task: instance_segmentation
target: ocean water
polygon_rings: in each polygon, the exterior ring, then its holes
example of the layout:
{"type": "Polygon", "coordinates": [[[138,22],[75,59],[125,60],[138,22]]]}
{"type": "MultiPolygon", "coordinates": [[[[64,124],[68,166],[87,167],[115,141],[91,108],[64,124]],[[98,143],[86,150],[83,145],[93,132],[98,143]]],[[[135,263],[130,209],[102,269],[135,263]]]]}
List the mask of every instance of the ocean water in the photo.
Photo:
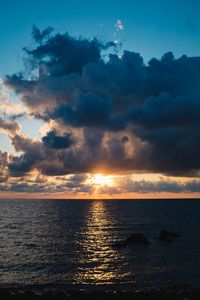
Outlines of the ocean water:
{"type": "Polygon", "coordinates": [[[0,287],[28,286],[39,287],[78,289],[145,289],[170,286],[185,287],[198,287],[200,283],[200,200],[194,200],[69,200],[1,200],[0,205],[0,287]],[[114,249],[113,244],[124,239],[134,232],[142,232],[150,241],[150,246],[129,246],[114,249]],[[169,243],[156,239],[161,229],[171,230],[179,233],[180,237],[169,243]]]}

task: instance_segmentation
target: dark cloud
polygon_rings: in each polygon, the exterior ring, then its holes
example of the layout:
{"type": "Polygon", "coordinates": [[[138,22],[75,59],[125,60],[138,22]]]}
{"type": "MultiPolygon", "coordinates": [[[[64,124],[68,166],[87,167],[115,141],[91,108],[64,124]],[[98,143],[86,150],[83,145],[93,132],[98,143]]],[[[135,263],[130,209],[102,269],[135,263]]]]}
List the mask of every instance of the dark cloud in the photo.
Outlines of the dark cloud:
{"type": "Polygon", "coordinates": [[[12,158],[12,162],[8,165],[10,171],[10,175],[18,177],[22,176],[26,173],[30,171],[34,168],[35,168],[38,161],[44,161],[45,159],[45,153],[42,147],[42,143],[40,142],[34,141],[31,139],[25,136],[21,135],[17,135],[12,138],[12,144],[16,150],[16,151],[24,153],[19,156],[16,156],[12,158]]]}
{"type": "Polygon", "coordinates": [[[37,74],[31,79],[22,74],[15,74],[7,77],[5,82],[17,92],[34,117],[40,118],[47,122],[53,122],[53,128],[41,142],[28,141],[29,146],[25,147],[26,142],[18,136],[13,141],[16,150],[24,152],[21,156],[14,158],[8,167],[13,174],[21,170],[25,173],[35,168],[48,175],[59,175],[83,172],[99,169],[114,172],[132,171],[157,172],[182,176],[189,175],[198,176],[200,168],[200,141],[199,137],[200,127],[200,57],[188,57],[184,55],[176,59],[171,52],[165,54],[159,59],[153,58],[145,65],[140,54],[125,50],[120,58],[110,50],[111,43],[103,43],[96,39],[90,40],[72,37],[68,34],[52,34],[50,28],[42,32],[35,28],[33,32],[33,36],[37,43],[34,49],[26,49],[28,63],[32,73],[37,74]],[[103,56],[104,49],[106,54],[110,51],[110,55],[103,56]],[[70,137],[67,132],[73,132],[70,137]]]}
{"type": "Polygon", "coordinates": [[[39,43],[42,43],[44,39],[44,38],[48,38],[53,31],[53,28],[52,27],[48,27],[45,29],[41,31],[40,29],[39,29],[34,25],[32,29],[32,36],[35,41],[39,43]]]}
{"type": "MultiPolygon", "coordinates": [[[[89,40],[80,38],[78,39],[74,38],[67,33],[64,34],[57,34],[51,37],[44,43],[40,43],[37,48],[32,50],[25,48],[25,50],[33,59],[33,61],[36,60],[42,65],[49,74],[57,76],[61,76],[65,74],[77,72],[81,72],[83,67],[89,63],[93,63],[101,61],[101,50],[109,47],[113,45],[113,43],[102,44],[96,39],[89,40]]],[[[49,27],[41,32],[41,31],[34,26],[32,34],[36,41],[42,42],[45,37],[49,36],[53,29],[49,27]]],[[[45,69],[40,69],[41,71],[45,69]]]]}
{"type": "Polygon", "coordinates": [[[22,153],[21,155],[13,157],[11,161],[8,166],[11,176],[18,177],[24,176],[27,173],[35,169],[39,170],[42,174],[50,176],[70,174],[82,172],[89,171],[89,166],[95,161],[95,157],[93,157],[88,153],[82,149],[76,148],[76,145],[73,145],[69,136],[65,136],[58,141],[53,134],[48,135],[43,139],[47,138],[47,140],[42,142],[31,139],[24,135],[17,135],[12,138],[12,144],[17,151],[22,153]],[[61,147],[61,140],[63,145],[63,138],[66,145],[66,137],[67,137],[67,143],[68,147],[64,148],[61,147]]]}
{"type": "Polygon", "coordinates": [[[45,146],[49,148],[58,149],[63,149],[67,148],[71,146],[73,142],[71,139],[71,134],[67,134],[67,132],[64,136],[60,136],[56,135],[56,131],[55,130],[47,133],[47,135],[42,138],[42,140],[45,146]]]}
{"type": "Polygon", "coordinates": [[[69,125],[76,127],[99,127],[106,130],[119,130],[124,128],[125,122],[118,117],[111,117],[112,111],[112,100],[108,98],[99,96],[94,94],[86,94],[80,96],[77,100],[76,108],[73,109],[70,105],[63,105],[59,106],[59,108],[55,110],[54,114],[51,115],[53,119],[61,118],[63,122],[69,125]]]}

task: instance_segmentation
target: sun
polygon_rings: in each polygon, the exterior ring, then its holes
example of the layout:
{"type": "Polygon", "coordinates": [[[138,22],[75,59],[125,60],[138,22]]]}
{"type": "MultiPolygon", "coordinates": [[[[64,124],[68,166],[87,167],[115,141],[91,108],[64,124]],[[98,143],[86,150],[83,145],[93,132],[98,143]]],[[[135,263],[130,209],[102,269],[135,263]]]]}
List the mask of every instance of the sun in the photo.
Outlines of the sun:
{"type": "Polygon", "coordinates": [[[96,174],[92,176],[92,180],[91,180],[94,185],[99,186],[112,186],[114,184],[112,176],[99,174],[96,174]]]}

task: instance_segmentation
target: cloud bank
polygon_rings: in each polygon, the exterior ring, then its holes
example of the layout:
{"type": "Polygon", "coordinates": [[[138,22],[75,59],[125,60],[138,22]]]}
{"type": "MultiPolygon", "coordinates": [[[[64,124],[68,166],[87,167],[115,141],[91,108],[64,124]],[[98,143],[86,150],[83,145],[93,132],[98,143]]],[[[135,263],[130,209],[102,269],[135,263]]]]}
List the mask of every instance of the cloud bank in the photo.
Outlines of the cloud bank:
{"type": "Polygon", "coordinates": [[[96,39],[87,39],[71,37],[68,33],[53,35],[51,27],[43,31],[33,28],[33,37],[36,43],[34,48],[25,48],[26,56],[26,67],[24,72],[7,76],[4,83],[18,94],[23,104],[34,118],[43,120],[49,127],[47,134],[39,142],[19,133],[17,122],[10,124],[0,119],[0,127],[12,133],[11,138],[13,145],[20,155],[11,157],[8,166],[9,175],[15,177],[24,176],[35,169],[44,175],[51,176],[96,172],[97,171],[111,173],[142,172],[153,172],[178,176],[199,176],[200,164],[200,57],[189,57],[184,55],[176,59],[171,52],[166,53],[159,59],[153,58],[145,65],[141,54],[125,50],[120,58],[114,51],[115,45],[111,42],[105,43],[96,39]]]}

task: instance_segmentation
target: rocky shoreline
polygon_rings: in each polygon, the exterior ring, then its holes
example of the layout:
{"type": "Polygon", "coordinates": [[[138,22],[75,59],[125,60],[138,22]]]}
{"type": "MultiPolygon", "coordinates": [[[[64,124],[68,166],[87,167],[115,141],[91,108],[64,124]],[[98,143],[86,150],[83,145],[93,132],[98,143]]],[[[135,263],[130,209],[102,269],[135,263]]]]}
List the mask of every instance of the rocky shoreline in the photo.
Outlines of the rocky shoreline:
{"type": "Polygon", "coordinates": [[[88,291],[80,291],[76,290],[57,292],[52,292],[52,291],[41,293],[35,292],[30,290],[26,290],[2,288],[0,291],[0,298],[5,300],[10,299],[18,300],[23,299],[35,300],[39,299],[44,300],[68,300],[128,300],[174,300],[200,300],[200,289],[190,290],[191,291],[162,288],[164,289],[157,289],[149,291],[88,291]]]}

